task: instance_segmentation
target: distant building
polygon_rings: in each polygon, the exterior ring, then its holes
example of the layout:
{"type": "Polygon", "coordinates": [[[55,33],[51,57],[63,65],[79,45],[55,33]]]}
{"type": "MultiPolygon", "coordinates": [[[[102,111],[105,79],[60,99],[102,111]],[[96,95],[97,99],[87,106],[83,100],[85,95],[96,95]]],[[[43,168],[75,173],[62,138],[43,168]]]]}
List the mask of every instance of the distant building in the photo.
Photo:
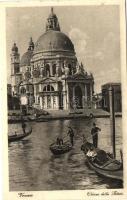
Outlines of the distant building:
{"type": "Polygon", "coordinates": [[[79,108],[83,108],[86,106],[86,102],[91,102],[94,89],[94,79],[92,74],[85,71],[83,64],[79,64],[76,55],[73,43],[68,36],[61,32],[60,27],[57,16],[53,13],[53,7],[49,16],[47,19],[46,26],[44,33],[38,38],[34,45],[34,43],[31,37],[27,51],[23,55],[20,61],[20,55],[16,43],[14,43],[11,53],[11,73],[12,95],[21,97],[25,95],[28,99],[28,104],[36,107],[40,106],[40,108],[45,109],[57,110],[62,109],[67,110],[74,107],[79,108]]]}
{"type": "Polygon", "coordinates": [[[96,93],[98,94],[94,94],[92,100],[93,107],[96,109],[102,108],[102,93],[96,93]]]}
{"type": "Polygon", "coordinates": [[[110,108],[109,95],[109,89],[111,86],[114,90],[114,111],[117,112],[121,112],[122,110],[122,104],[121,89],[121,83],[107,83],[103,85],[102,88],[102,108],[107,111],[110,112],[110,108]]]}
{"type": "Polygon", "coordinates": [[[12,95],[12,88],[11,84],[7,84],[7,96],[8,110],[10,110],[15,109],[15,110],[20,108],[20,104],[19,97],[15,96],[12,95]]]}
{"type": "Polygon", "coordinates": [[[12,109],[12,89],[11,84],[7,84],[7,101],[8,105],[7,103],[8,106],[8,110],[12,109]]]}
{"type": "Polygon", "coordinates": [[[8,95],[12,95],[12,88],[11,84],[7,84],[7,93],[8,95]]]}

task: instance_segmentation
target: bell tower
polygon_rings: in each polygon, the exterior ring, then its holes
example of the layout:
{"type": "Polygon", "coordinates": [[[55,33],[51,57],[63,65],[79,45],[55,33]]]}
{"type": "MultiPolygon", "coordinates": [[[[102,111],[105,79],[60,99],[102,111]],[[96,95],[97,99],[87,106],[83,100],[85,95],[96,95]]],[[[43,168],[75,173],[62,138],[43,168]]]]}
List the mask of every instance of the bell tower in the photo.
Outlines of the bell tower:
{"type": "Polygon", "coordinates": [[[20,56],[18,52],[18,46],[17,48],[16,43],[14,43],[12,48],[11,51],[11,56],[10,54],[11,58],[11,79],[12,89],[12,93],[13,95],[17,95],[18,93],[18,85],[21,80],[20,65],[20,56]]]}
{"type": "Polygon", "coordinates": [[[34,43],[32,37],[30,39],[28,50],[33,51],[34,49],[34,43]]]}

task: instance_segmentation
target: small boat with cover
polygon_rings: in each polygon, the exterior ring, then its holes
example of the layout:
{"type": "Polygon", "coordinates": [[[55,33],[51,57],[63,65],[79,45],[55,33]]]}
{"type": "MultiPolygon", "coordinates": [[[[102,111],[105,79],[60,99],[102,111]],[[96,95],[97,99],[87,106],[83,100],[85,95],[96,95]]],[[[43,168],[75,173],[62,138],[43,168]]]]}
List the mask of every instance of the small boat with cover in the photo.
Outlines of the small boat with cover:
{"type": "Polygon", "coordinates": [[[94,147],[93,144],[90,143],[86,141],[81,147],[81,149],[84,153],[86,157],[86,160],[90,168],[92,169],[98,174],[107,178],[113,179],[121,181],[123,181],[123,166],[122,162],[119,161],[111,157],[109,153],[107,153],[103,150],[94,147]],[[90,152],[91,152],[94,151],[94,156],[90,155],[89,151],[90,152]]]}
{"type": "Polygon", "coordinates": [[[72,146],[69,141],[64,142],[63,144],[59,145],[55,143],[52,143],[49,148],[50,148],[51,151],[54,155],[58,155],[63,154],[70,151],[72,148],[72,146]]]}
{"type": "Polygon", "coordinates": [[[24,133],[18,133],[20,134],[14,133],[16,134],[10,135],[8,137],[8,142],[13,142],[21,140],[26,137],[30,135],[32,132],[32,128],[31,127],[29,128],[25,128],[23,132],[24,133]]]}

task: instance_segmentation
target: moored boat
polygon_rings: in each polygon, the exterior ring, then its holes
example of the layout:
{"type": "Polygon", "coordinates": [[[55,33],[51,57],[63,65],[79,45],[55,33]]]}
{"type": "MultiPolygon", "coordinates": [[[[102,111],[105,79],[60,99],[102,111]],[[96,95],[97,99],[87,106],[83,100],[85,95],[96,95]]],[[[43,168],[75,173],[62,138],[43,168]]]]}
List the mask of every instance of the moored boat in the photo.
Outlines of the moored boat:
{"type": "Polygon", "coordinates": [[[86,160],[90,168],[92,169],[98,174],[107,178],[123,181],[123,164],[119,161],[115,159],[111,158],[111,156],[103,150],[96,148],[94,148],[93,144],[89,143],[90,142],[85,142],[81,147],[81,149],[84,153],[86,157],[86,160]],[[90,157],[90,152],[94,151],[95,154],[92,157],[92,152],[90,157]]]}
{"type": "Polygon", "coordinates": [[[31,128],[27,131],[24,132],[24,133],[9,135],[8,138],[8,142],[13,142],[18,141],[28,136],[32,133],[32,128],[31,128]]]}

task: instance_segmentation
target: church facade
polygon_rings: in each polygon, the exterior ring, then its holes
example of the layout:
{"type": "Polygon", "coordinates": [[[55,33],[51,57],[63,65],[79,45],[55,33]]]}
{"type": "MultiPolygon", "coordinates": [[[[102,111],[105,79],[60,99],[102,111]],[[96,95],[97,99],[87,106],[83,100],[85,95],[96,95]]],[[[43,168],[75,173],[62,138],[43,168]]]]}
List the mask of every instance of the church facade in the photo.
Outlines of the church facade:
{"type": "Polygon", "coordinates": [[[94,80],[93,75],[86,72],[82,63],[80,65],[77,59],[73,43],[68,36],[61,32],[60,27],[57,16],[53,13],[53,7],[49,16],[47,19],[46,28],[45,32],[41,35],[35,43],[33,41],[31,37],[28,48],[28,49],[23,55],[20,60],[20,57],[16,43],[14,43],[11,53],[11,80],[12,90],[13,96],[18,96],[19,98],[26,97],[28,101],[27,100],[27,104],[31,106],[37,106],[42,109],[51,110],[56,110],[63,109],[65,110],[77,108],[84,108],[89,105],[89,102],[92,101],[92,98],[94,90],[94,80]]]}

